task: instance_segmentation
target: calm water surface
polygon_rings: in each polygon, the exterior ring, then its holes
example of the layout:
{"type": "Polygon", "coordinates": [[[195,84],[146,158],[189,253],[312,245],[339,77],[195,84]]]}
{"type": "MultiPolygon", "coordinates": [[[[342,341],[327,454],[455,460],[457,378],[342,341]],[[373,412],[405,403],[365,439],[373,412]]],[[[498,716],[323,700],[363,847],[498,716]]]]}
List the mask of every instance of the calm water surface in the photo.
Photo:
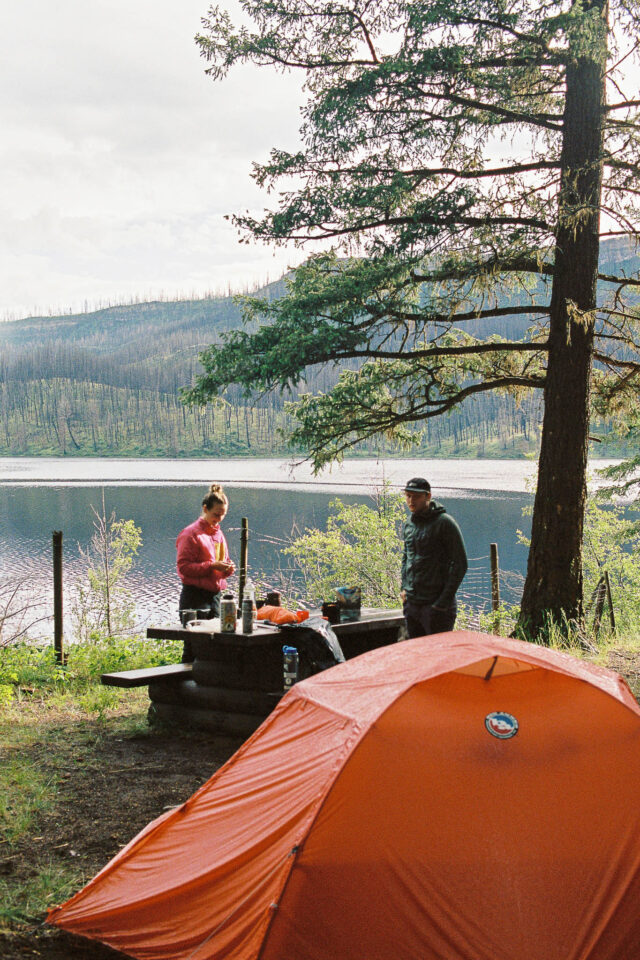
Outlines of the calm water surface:
{"type": "MultiPolygon", "coordinates": [[[[490,594],[488,558],[490,542],[498,542],[505,599],[516,600],[526,565],[526,549],[517,543],[517,529],[529,533],[529,519],[522,511],[532,502],[527,486],[536,471],[532,461],[432,460],[351,460],[314,478],[308,465],[294,466],[284,460],[140,460],[37,458],[0,459],[0,580],[21,579],[29,599],[42,602],[41,616],[50,617],[52,601],[51,531],[64,531],[65,612],[69,609],[72,583],[84,571],[78,548],[87,546],[93,532],[93,507],[99,510],[104,489],[107,513],[115,512],[117,519],[132,519],[141,530],[142,547],[128,583],[136,601],[139,626],[175,617],[179,585],[175,571],[175,540],[179,531],[199,515],[201,499],[211,481],[224,483],[231,502],[223,527],[234,559],[238,562],[241,518],[248,517],[250,532],[249,561],[252,573],[277,586],[294,574],[281,549],[294,528],[324,527],[332,499],[339,495],[344,502],[370,502],[376,486],[386,479],[398,488],[416,474],[430,478],[435,496],[459,522],[466,541],[471,568],[462,587],[463,599],[476,608],[487,605],[490,594]]],[[[51,622],[43,622],[43,634],[51,634],[51,622]]]]}

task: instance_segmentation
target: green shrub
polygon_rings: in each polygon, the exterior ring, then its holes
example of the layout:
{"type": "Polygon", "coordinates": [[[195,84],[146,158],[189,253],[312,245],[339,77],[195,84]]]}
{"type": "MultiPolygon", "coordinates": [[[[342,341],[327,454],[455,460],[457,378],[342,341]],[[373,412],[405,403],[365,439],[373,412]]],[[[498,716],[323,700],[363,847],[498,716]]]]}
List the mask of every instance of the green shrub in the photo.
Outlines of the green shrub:
{"type": "Polygon", "coordinates": [[[79,549],[86,567],[86,579],[82,578],[76,584],[71,610],[75,638],[80,641],[97,642],[101,635],[116,636],[130,635],[135,629],[134,614],[135,602],[127,586],[127,578],[141,543],[140,530],[132,520],[117,520],[114,513],[107,517],[104,493],[103,489],[101,508],[98,512],[92,505],[94,516],[94,532],[87,550],[79,549]]]}
{"type": "Polygon", "coordinates": [[[76,686],[85,686],[91,683],[98,682],[102,673],[113,672],[162,665],[178,661],[182,651],[182,643],[175,641],[157,641],[140,638],[112,638],[100,642],[76,644],[69,647],[67,662],[67,670],[76,686]]]}
{"type": "Polygon", "coordinates": [[[67,660],[64,666],[57,663],[52,645],[45,647],[22,643],[0,650],[0,685],[23,691],[60,693],[64,690],[73,693],[82,693],[95,684],[99,684],[102,673],[162,665],[179,661],[183,647],[179,641],[153,641],[140,638],[102,639],[100,641],[74,644],[68,647],[67,660]]]}
{"type": "MultiPolygon", "coordinates": [[[[637,632],[640,624],[640,528],[637,512],[616,504],[603,505],[592,499],[588,503],[585,518],[583,565],[585,586],[585,599],[588,606],[604,570],[608,572],[617,631],[625,633],[637,632]]],[[[604,616],[602,627],[608,629],[608,616],[604,616]]]]}
{"type": "Polygon", "coordinates": [[[345,504],[339,499],[332,500],[326,530],[309,529],[293,540],[285,552],[291,556],[304,577],[306,596],[318,599],[334,599],[337,586],[361,586],[363,604],[382,607],[397,607],[400,602],[400,575],[402,552],[401,525],[404,518],[404,497],[391,493],[388,483],[374,497],[373,507],[363,504],[345,504]]]}
{"type": "Polygon", "coordinates": [[[23,642],[0,650],[0,684],[11,684],[15,687],[30,689],[41,688],[49,688],[65,684],[67,680],[67,673],[64,667],[56,662],[55,654],[52,646],[44,647],[23,642]]]}

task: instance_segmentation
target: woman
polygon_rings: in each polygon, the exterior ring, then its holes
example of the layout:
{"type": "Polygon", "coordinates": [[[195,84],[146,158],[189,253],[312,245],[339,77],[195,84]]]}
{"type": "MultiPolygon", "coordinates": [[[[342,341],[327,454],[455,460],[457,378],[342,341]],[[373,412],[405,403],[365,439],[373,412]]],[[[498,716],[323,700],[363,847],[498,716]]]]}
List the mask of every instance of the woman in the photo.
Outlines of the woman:
{"type": "MultiPolygon", "coordinates": [[[[180,611],[187,609],[208,610],[211,616],[219,616],[220,609],[219,600],[220,592],[227,587],[226,577],[235,573],[235,566],[229,557],[227,543],[219,526],[228,510],[228,498],[219,484],[212,484],[202,503],[202,515],[194,522],[181,531],[176,541],[178,573],[183,585],[179,603],[180,611]]],[[[186,641],[183,662],[189,662],[193,660],[186,641]]]]}

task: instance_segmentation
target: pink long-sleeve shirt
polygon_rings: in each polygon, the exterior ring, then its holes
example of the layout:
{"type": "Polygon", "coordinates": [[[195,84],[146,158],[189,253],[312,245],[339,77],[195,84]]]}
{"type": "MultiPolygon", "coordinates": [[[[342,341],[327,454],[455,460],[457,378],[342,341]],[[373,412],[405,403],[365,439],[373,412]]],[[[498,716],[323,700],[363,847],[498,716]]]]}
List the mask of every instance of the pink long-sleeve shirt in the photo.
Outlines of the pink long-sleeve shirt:
{"type": "Polygon", "coordinates": [[[178,574],[183,584],[191,585],[216,592],[226,589],[227,581],[221,573],[211,568],[212,561],[229,561],[229,555],[226,540],[220,528],[213,528],[202,515],[198,520],[183,529],[177,537],[177,566],[178,574]]]}

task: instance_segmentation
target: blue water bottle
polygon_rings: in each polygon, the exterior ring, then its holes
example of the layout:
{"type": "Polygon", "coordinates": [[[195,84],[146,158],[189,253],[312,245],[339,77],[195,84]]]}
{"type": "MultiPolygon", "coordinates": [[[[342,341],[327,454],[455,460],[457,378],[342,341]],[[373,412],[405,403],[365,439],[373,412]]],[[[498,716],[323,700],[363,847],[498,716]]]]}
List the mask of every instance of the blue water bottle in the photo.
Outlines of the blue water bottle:
{"type": "Polygon", "coordinates": [[[299,673],[299,657],[297,647],[285,646],[282,647],[283,653],[283,688],[285,693],[290,690],[293,685],[298,681],[299,673]]]}

